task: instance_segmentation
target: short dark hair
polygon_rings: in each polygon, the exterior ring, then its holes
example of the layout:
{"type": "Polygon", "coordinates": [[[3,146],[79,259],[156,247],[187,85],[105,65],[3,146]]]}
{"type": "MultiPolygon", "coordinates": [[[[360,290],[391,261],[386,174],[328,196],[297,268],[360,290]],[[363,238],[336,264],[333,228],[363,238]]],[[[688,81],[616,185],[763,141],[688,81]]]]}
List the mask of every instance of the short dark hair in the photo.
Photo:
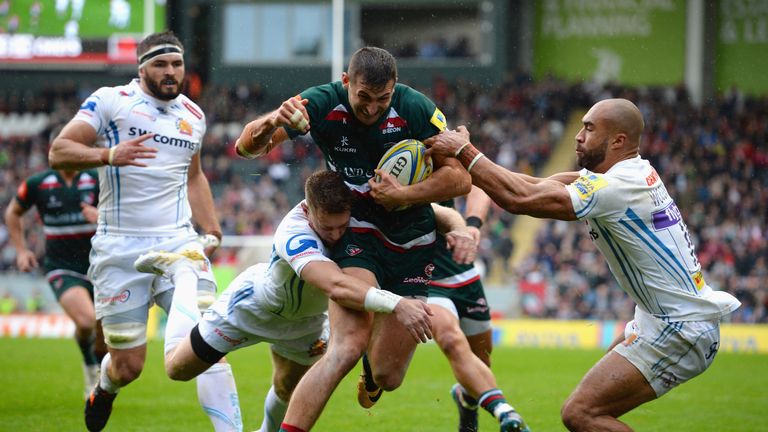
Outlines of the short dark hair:
{"type": "Polygon", "coordinates": [[[183,51],[183,45],[181,42],[172,31],[168,30],[163,32],[150,34],[143,39],[137,46],[137,58],[141,58],[147,51],[154,46],[167,44],[176,45],[183,51]]]}
{"type": "Polygon", "coordinates": [[[379,88],[383,87],[392,80],[397,81],[397,67],[395,58],[389,52],[384,49],[375,47],[363,47],[358,50],[351,56],[347,72],[351,81],[363,83],[373,88],[379,88]]]}
{"type": "Polygon", "coordinates": [[[354,195],[345,182],[341,174],[333,171],[318,171],[309,176],[305,183],[305,195],[308,205],[313,209],[319,209],[331,214],[339,214],[347,211],[351,211],[354,195]]]}

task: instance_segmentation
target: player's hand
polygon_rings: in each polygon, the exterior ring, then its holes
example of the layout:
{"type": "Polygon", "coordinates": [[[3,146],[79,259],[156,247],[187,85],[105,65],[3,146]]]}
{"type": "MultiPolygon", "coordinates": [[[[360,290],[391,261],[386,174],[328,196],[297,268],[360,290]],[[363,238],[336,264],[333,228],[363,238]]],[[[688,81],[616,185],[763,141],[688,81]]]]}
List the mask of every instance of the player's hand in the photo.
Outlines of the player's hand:
{"type": "Polygon", "coordinates": [[[92,224],[97,223],[98,219],[98,212],[97,208],[85,202],[81,202],[80,207],[81,205],[81,212],[87,222],[92,224]]]}
{"type": "Polygon", "coordinates": [[[481,236],[481,232],[479,228],[472,226],[467,226],[466,230],[472,237],[475,242],[476,247],[479,248],[480,240],[481,236]]]}
{"type": "Polygon", "coordinates": [[[217,250],[221,243],[220,239],[216,235],[208,233],[210,234],[200,235],[197,240],[203,245],[205,255],[209,258],[211,258],[214,252],[217,250]]]}
{"type": "Polygon", "coordinates": [[[309,101],[297,95],[283,102],[279,108],[274,112],[270,122],[275,128],[284,126],[292,128],[304,133],[310,130],[309,119],[309,115],[305,107],[309,101]]]}
{"type": "Polygon", "coordinates": [[[400,323],[404,325],[417,343],[421,342],[425,343],[432,338],[432,334],[431,327],[432,323],[430,318],[433,314],[429,306],[425,302],[416,299],[402,298],[397,304],[393,312],[400,323]]]}
{"type": "Polygon", "coordinates": [[[460,126],[453,130],[447,130],[443,131],[439,134],[425,140],[424,139],[424,144],[429,148],[425,154],[428,156],[437,155],[447,157],[455,157],[458,150],[466,143],[470,142],[470,136],[469,132],[465,126],[460,126]]]}
{"type": "Polygon", "coordinates": [[[463,230],[461,231],[454,231],[448,232],[445,236],[448,250],[452,251],[452,256],[455,262],[462,264],[469,264],[475,261],[478,243],[468,231],[463,230]]]}
{"type": "Polygon", "coordinates": [[[153,137],[156,134],[148,133],[121,143],[109,150],[113,153],[109,164],[113,166],[127,166],[146,167],[147,165],[139,161],[142,159],[155,159],[158,149],[144,145],[144,141],[153,137]]]}
{"type": "Polygon", "coordinates": [[[21,251],[17,254],[16,261],[17,266],[20,271],[24,272],[28,272],[38,267],[38,262],[34,254],[30,249],[26,249],[21,251]]]}
{"type": "Polygon", "coordinates": [[[373,178],[369,179],[368,183],[371,189],[370,194],[374,201],[389,210],[396,208],[401,205],[406,204],[404,197],[406,187],[400,184],[398,180],[393,176],[383,171],[377,169],[373,172],[377,175],[373,178]],[[379,180],[375,180],[378,176],[379,180]]]}

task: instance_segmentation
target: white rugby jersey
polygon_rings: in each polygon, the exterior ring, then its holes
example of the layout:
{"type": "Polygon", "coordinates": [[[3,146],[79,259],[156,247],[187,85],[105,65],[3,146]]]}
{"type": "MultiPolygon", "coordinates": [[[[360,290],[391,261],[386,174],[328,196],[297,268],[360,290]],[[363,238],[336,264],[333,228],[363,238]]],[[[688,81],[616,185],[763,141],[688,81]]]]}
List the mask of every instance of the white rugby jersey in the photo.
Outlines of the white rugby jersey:
{"type": "Polygon", "coordinates": [[[592,240],[606,258],[610,268],[623,290],[627,292],[641,309],[657,317],[674,321],[708,320],[718,318],[735,310],[741,303],[726,292],[712,290],[706,283],[686,226],[677,207],[654,168],[645,160],[639,156],[617,163],[603,175],[583,169],[579,178],[567,186],[577,218],[585,221],[592,240]]]}
{"type": "Polygon", "coordinates": [[[121,167],[104,166],[99,168],[100,188],[98,233],[134,236],[168,236],[193,232],[187,189],[188,169],[193,155],[200,151],[203,136],[206,130],[205,118],[201,109],[183,94],[170,101],[162,101],[147,94],[140,88],[138,78],[126,85],[114,87],[102,87],[87,98],[74,118],[90,124],[97,132],[97,146],[111,148],[127,140],[152,132],[155,136],[144,141],[144,145],[158,149],[155,159],[141,159],[148,167],[125,166],[121,167]]]}
{"type": "Polygon", "coordinates": [[[264,278],[262,300],[270,312],[288,319],[297,319],[321,314],[327,311],[328,298],[323,291],[301,279],[301,272],[308,263],[315,261],[333,261],[327,257],[330,253],[317,233],[309,226],[309,222],[300,203],[286,215],[278,226],[274,235],[272,256],[264,278]]]}

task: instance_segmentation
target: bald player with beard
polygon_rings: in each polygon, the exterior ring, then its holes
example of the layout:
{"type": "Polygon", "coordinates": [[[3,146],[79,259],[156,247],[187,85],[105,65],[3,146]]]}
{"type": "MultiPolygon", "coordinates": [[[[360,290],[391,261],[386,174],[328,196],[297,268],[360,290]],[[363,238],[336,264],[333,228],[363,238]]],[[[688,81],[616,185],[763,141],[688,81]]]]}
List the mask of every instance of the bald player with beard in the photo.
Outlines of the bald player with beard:
{"type": "Polygon", "coordinates": [[[433,154],[456,157],[470,173],[474,185],[480,187],[500,206],[511,213],[563,220],[583,220],[592,240],[605,257],[620,286],[636,303],[634,319],[626,325],[624,334],[614,341],[608,353],[589,370],[561,408],[562,421],[570,431],[632,431],[631,427],[617,418],[642,404],[656,399],[678,385],[704,372],[713,361],[720,344],[719,320],[738,308],[740,302],[728,293],[713,290],[706,282],[680,211],[666,189],[659,174],[638,152],[645,123],[638,108],[627,99],[607,99],[596,103],[582,119],[583,126],[576,136],[576,155],[581,171],[559,174],[548,179],[533,177],[508,171],[488,159],[472,145],[466,128],[445,132],[426,142],[433,154]]]}

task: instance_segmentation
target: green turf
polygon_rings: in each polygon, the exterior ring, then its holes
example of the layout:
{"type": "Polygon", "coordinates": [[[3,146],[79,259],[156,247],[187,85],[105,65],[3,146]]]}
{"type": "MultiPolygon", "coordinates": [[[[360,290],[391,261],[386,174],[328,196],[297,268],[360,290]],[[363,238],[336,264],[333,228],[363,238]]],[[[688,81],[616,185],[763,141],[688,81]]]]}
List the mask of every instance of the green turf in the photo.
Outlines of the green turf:
{"type": "MultiPolygon", "coordinates": [[[[702,376],[623,418],[638,431],[765,431],[768,420],[768,355],[721,353],[710,370],[702,376]]],[[[63,340],[0,339],[0,351],[4,354],[0,366],[0,431],[83,431],[82,407],[82,380],[77,350],[74,342],[63,340]]],[[[447,391],[453,381],[446,363],[435,346],[431,344],[418,349],[404,385],[395,392],[386,394],[372,410],[358,408],[355,397],[356,370],[340,385],[315,429],[319,431],[447,431],[455,429],[456,413],[447,391]]],[[[493,368],[501,388],[536,431],[563,431],[558,415],[560,405],[582,375],[602,354],[597,351],[497,348],[493,355],[493,368]]],[[[150,343],[146,368],[140,379],[122,390],[106,431],[207,431],[212,429],[197,403],[194,384],[170,382],[163,374],[160,342],[150,343]]],[[[263,398],[269,385],[271,363],[265,346],[256,346],[234,353],[230,359],[234,367],[247,432],[260,426],[263,398]]],[[[498,430],[489,414],[481,412],[481,432],[498,430]]]]}

